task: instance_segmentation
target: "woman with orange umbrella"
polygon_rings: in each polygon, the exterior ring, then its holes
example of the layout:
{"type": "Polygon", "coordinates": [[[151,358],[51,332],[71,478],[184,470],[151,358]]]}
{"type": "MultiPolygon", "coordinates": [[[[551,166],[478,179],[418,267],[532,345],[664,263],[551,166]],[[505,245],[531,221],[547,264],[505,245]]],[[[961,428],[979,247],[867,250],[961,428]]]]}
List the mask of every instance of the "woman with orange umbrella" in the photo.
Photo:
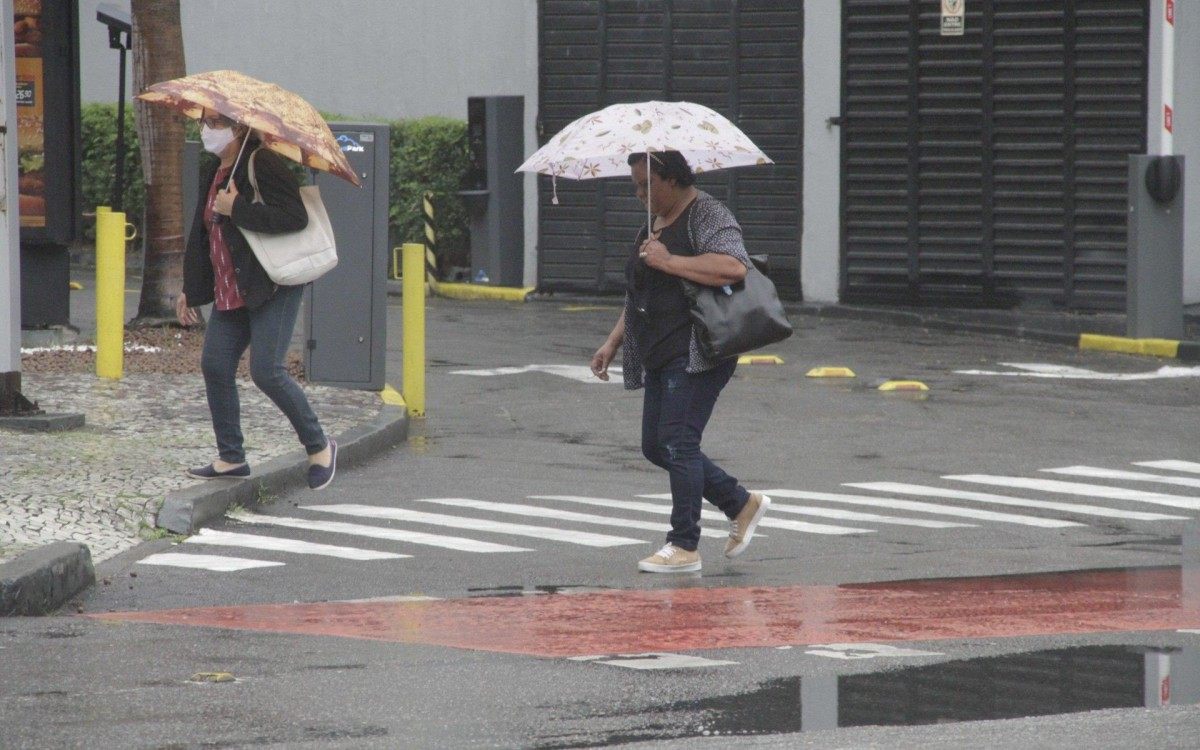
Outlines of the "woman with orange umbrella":
{"type": "Polygon", "coordinates": [[[187,470],[192,477],[207,479],[250,476],[240,425],[240,408],[235,377],[239,359],[249,346],[250,368],[253,381],[287,416],[309,456],[308,483],[312,489],[322,489],[332,481],[336,470],[337,444],[326,436],[303,391],[287,372],[285,358],[303,294],[303,287],[274,284],[246,242],[241,230],[278,234],[301,231],[309,222],[296,178],[276,153],[263,147],[255,131],[206,106],[202,112],[201,137],[205,150],[218,158],[202,169],[200,199],[186,247],[184,262],[184,288],[175,305],[180,323],[187,326],[199,323],[198,306],[214,304],[206,331],[201,364],[219,455],[210,465],[187,470]],[[257,191],[262,202],[251,200],[257,191]],[[251,183],[252,169],[257,190],[251,183]]]}

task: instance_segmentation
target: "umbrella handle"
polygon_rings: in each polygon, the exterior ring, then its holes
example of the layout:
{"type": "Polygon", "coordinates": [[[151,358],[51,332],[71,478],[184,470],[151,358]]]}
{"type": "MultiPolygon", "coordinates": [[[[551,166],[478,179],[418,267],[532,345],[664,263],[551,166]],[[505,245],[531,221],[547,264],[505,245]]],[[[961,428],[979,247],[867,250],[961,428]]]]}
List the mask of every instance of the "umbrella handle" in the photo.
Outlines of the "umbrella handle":
{"type": "Polygon", "coordinates": [[[652,172],[651,171],[650,152],[647,148],[645,162],[647,169],[647,198],[646,202],[647,212],[647,239],[651,239],[652,232],[651,195],[652,172]]]}
{"type": "Polygon", "coordinates": [[[242,144],[239,150],[238,155],[232,167],[226,184],[225,189],[228,190],[229,186],[233,181],[233,177],[237,167],[243,154],[251,133],[251,129],[247,128],[246,136],[245,134],[242,144]]]}

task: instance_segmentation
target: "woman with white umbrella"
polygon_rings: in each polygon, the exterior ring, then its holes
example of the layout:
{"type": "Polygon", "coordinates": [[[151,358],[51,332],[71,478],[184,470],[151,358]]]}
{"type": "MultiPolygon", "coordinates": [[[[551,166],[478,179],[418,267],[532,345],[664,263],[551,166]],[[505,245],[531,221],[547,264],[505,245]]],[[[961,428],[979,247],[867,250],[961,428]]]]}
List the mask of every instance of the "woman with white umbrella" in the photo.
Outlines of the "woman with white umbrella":
{"type": "Polygon", "coordinates": [[[744,278],[751,263],[744,246],[740,227],[727,206],[694,186],[695,173],[679,151],[633,152],[627,159],[636,194],[653,216],[653,226],[641,229],[626,264],[627,302],[613,330],[591,359],[591,370],[599,379],[608,380],[608,368],[620,348],[626,389],[644,388],[642,451],[646,458],[669,473],[672,499],[671,529],[661,550],[637,563],[640,571],[660,573],[700,571],[701,561],[698,551],[702,499],[711,500],[732,522],[724,554],[731,558],[744,552],[771,499],[748,491],[701,452],[701,439],[720,393],[736,369],[736,357],[715,362],[705,358],[698,347],[682,280],[713,287],[736,284],[744,278]]]}

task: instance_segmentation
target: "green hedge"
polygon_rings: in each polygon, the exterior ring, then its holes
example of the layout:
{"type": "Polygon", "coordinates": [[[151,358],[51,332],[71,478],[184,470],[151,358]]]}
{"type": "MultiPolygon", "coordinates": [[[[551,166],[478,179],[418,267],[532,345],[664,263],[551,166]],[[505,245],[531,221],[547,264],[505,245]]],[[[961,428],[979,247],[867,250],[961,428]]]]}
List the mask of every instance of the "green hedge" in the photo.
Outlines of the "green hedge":
{"type": "Polygon", "coordinates": [[[419,119],[391,121],[391,159],[389,221],[389,239],[393,246],[408,242],[424,243],[423,196],[426,191],[432,192],[439,263],[443,270],[450,265],[469,266],[469,221],[461,198],[457,194],[469,165],[465,122],[442,117],[427,117],[419,119]]]}
{"type": "MultiPolygon", "coordinates": [[[[422,213],[422,195],[428,191],[433,191],[438,250],[443,265],[464,265],[469,252],[468,218],[457,191],[468,168],[465,122],[444,117],[427,117],[418,119],[386,121],[391,128],[391,142],[389,200],[389,241],[394,246],[407,242],[424,242],[424,223],[422,213]]],[[[83,193],[87,208],[110,203],[115,160],[116,104],[87,104],[82,109],[83,193]]],[[[132,222],[140,223],[144,206],[144,185],[137,135],[133,121],[132,106],[126,106],[126,153],[124,209],[132,222]]],[[[329,120],[352,119],[330,113],[321,113],[329,120]]],[[[194,125],[189,131],[194,136],[194,125]]]]}
{"type": "MultiPolygon", "coordinates": [[[[111,204],[116,159],[117,109],[115,104],[87,104],[82,107],[81,127],[82,135],[82,188],[85,211],[92,211],[97,206],[111,204]]],[[[125,186],[122,207],[130,221],[140,224],[144,207],[145,186],[142,171],[139,144],[131,105],[127,106],[125,113],[125,186]]],[[[93,239],[95,230],[89,225],[86,236],[93,239]]]]}

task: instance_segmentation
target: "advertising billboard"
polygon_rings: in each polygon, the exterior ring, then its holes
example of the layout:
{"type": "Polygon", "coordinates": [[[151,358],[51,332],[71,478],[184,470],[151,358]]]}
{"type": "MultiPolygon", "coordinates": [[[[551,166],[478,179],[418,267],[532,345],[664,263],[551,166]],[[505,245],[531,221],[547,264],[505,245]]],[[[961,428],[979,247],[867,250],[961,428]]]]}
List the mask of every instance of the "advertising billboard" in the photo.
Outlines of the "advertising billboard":
{"type": "Polygon", "coordinates": [[[65,245],[75,239],[80,222],[81,188],[80,183],[80,131],[78,65],[78,6],[76,0],[14,0],[15,73],[19,158],[18,178],[21,243],[65,245]]]}
{"type": "Polygon", "coordinates": [[[45,84],[43,58],[42,0],[14,0],[14,13],[16,93],[19,157],[19,198],[21,227],[46,227],[45,128],[45,84]]]}

